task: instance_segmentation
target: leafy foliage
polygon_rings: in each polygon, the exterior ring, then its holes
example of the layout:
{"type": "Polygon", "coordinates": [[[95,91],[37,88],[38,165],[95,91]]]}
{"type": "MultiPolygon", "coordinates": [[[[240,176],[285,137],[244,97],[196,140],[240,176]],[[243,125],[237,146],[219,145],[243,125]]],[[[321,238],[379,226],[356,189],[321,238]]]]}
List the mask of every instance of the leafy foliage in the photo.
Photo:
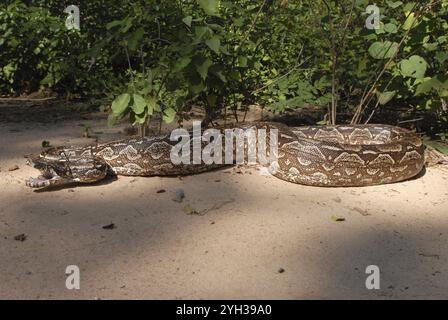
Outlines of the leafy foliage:
{"type": "Polygon", "coordinates": [[[311,104],[320,107],[327,115],[326,122],[343,121],[362,122],[373,120],[380,111],[399,106],[405,108],[411,117],[420,111],[431,121],[428,130],[443,132],[448,122],[446,102],[448,97],[448,1],[380,1],[380,28],[373,30],[366,29],[368,0],[316,1],[269,0],[196,0],[174,1],[143,0],[130,2],[97,0],[89,2],[45,0],[37,2],[13,0],[0,4],[0,92],[9,94],[48,88],[62,93],[107,96],[111,104],[109,124],[128,116],[132,124],[144,126],[149,119],[156,117],[168,122],[185,119],[192,105],[200,105],[206,110],[206,122],[230,112],[237,118],[237,111],[255,103],[279,113],[311,104]],[[66,30],[64,8],[70,4],[78,5],[81,10],[81,31],[66,30]]]}

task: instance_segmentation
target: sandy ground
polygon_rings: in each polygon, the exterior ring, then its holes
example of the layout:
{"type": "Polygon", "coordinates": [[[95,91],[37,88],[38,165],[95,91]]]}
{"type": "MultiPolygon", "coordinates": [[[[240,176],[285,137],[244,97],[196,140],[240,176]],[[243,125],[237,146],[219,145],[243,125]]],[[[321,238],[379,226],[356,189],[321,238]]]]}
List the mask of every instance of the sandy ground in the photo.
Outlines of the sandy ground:
{"type": "Polygon", "coordinates": [[[37,171],[25,165],[23,155],[40,151],[42,140],[49,140],[52,145],[85,144],[94,140],[81,137],[83,125],[88,124],[98,133],[99,141],[107,141],[120,136],[120,128],[106,129],[103,121],[75,119],[56,119],[48,123],[20,122],[0,122],[0,299],[39,299],[137,299],[264,299],[359,298],[363,299],[414,298],[448,299],[448,171],[444,168],[429,168],[424,176],[414,180],[390,185],[360,188],[320,188],[297,185],[259,174],[255,168],[240,170],[232,168],[181,178],[135,178],[121,177],[116,181],[37,194],[24,185],[24,179],[36,175],[37,171]],[[65,285],[67,265],[78,265],[81,271],[81,290],[68,290],[65,285]],[[367,265],[377,265],[381,272],[381,290],[366,290],[367,265]],[[174,202],[174,190],[182,188],[186,196],[182,203],[174,202]],[[195,209],[202,215],[190,215],[185,212],[185,205],[195,209]],[[346,221],[335,221],[332,216],[341,217],[346,221]],[[103,229],[113,222],[115,229],[103,229]],[[19,170],[8,171],[16,164],[19,170]],[[14,238],[23,234],[21,241],[14,238]]]}

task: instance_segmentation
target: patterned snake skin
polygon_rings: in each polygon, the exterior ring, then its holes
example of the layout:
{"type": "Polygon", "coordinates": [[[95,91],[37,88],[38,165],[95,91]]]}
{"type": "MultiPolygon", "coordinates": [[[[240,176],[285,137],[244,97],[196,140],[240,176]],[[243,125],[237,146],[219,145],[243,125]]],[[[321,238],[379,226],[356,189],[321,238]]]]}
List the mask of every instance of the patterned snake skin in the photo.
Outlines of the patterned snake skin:
{"type": "MultiPolygon", "coordinates": [[[[278,150],[277,165],[273,175],[286,181],[307,185],[332,187],[365,186],[397,182],[408,179],[418,174],[424,166],[424,146],[420,138],[406,129],[385,125],[316,126],[291,128],[280,124],[267,123],[243,125],[239,128],[278,129],[278,150]]],[[[156,136],[123,140],[95,146],[66,148],[62,147],[49,149],[36,156],[31,156],[28,161],[43,173],[37,178],[31,178],[25,183],[30,187],[37,188],[74,183],[92,183],[105,178],[108,173],[131,176],[156,176],[193,174],[211,170],[225,165],[219,164],[173,164],[170,158],[170,152],[177,141],[170,141],[170,135],[156,136]]]]}

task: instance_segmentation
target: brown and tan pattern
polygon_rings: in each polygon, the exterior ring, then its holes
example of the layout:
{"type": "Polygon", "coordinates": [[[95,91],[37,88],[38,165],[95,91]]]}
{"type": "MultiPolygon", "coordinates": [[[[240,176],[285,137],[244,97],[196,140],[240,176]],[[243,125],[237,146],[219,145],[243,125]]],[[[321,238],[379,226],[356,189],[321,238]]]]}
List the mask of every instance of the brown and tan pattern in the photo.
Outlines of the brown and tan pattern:
{"type": "Polygon", "coordinates": [[[424,166],[424,146],[420,138],[408,130],[396,127],[384,125],[360,125],[356,126],[322,126],[291,128],[292,137],[280,139],[278,172],[274,175],[288,181],[302,184],[318,186],[362,186],[382,184],[406,180],[418,174],[424,166]]]}
{"type": "MultiPolygon", "coordinates": [[[[286,181],[307,185],[332,187],[377,185],[405,180],[418,174],[424,166],[424,146],[420,138],[410,131],[400,128],[386,125],[320,126],[289,128],[283,125],[270,123],[240,125],[240,128],[278,129],[278,158],[273,175],[286,181]]],[[[178,141],[170,141],[169,135],[131,139],[113,142],[101,145],[81,148],[53,148],[29,159],[42,173],[41,177],[28,179],[27,186],[40,188],[52,185],[61,185],[74,182],[89,183],[103,179],[108,172],[120,175],[143,176],[195,174],[223,166],[222,164],[173,164],[169,154],[178,141]]]]}

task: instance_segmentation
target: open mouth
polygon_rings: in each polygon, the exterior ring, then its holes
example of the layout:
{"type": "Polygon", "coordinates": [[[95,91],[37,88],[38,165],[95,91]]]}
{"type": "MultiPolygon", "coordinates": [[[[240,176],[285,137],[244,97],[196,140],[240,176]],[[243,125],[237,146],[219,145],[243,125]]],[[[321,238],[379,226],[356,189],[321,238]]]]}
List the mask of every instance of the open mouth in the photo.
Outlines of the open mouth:
{"type": "Polygon", "coordinates": [[[49,172],[44,172],[44,173],[35,178],[31,177],[27,180],[26,179],[26,184],[28,187],[35,188],[41,188],[46,187],[52,184],[52,182],[58,179],[58,176],[56,176],[49,172]]]}

